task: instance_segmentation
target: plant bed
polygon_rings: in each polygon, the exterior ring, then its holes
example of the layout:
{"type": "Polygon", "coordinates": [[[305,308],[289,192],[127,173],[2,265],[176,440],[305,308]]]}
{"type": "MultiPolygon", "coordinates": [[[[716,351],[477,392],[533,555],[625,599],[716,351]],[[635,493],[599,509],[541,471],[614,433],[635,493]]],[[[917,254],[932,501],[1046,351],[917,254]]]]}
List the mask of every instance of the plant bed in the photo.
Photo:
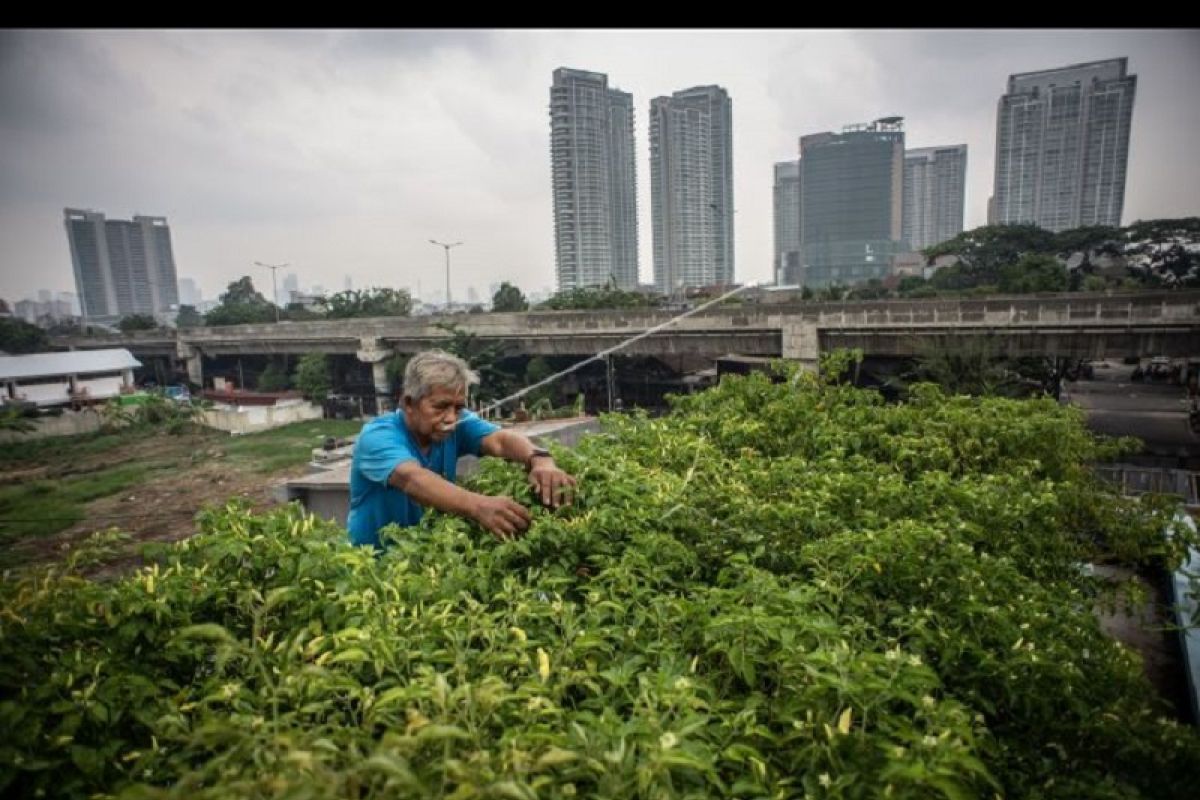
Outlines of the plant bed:
{"type": "MultiPolygon", "coordinates": [[[[1105,634],[1091,611],[1108,589],[1079,562],[1175,565],[1194,535],[1173,525],[1169,503],[1121,498],[1084,466],[1123,447],[1088,434],[1079,412],[1052,402],[947,397],[931,386],[916,387],[905,404],[885,405],[877,395],[786,370],[777,384],[765,376],[728,377],[710,391],[679,399],[667,417],[610,416],[601,432],[555,455],[581,482],[576,504],[554,512],[535,507],[532,529],[520,541],[497,543],[466,520],[429,513],[418,528],[392,531],[386,554],[350,548],[344,531],[289,508],[262,515],[232,505],[204,515],[201,535],[162,549],[151,566],[106,584],[82,580],[72,566],[6,581],[0,628],[0,785],[9,796],[242,797],[643,797],[1164,798],[1189,796],[1200,767],[1200,736],[1178,723],[1144,677],[1138,656],[1105,634]]],[[[519,468],[488,461],[474,481],[479,488],[531,501],[519,468]]]]}

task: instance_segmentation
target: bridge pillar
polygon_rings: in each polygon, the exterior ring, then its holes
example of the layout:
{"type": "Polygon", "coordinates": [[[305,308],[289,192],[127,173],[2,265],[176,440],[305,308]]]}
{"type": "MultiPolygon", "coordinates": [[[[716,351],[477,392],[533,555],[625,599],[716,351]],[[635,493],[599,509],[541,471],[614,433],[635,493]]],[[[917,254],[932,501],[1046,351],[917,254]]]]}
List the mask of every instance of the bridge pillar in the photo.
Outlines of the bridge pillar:
{"type": "Polygon", "coordinates": [[[185,362],[189,381],[203,388],[202,352],[198,347],[186,343],[177,339],[176,346],[177,357],[185,362]]]}
{"type": "Polygon", "coordinates": [[[387,375],[387,359],[394,354],[392,350],[384,345],[377,337],[365,337],[360,339],[360,348],[357,352],[357,358],[362,362],[372,364],[372,377],[375,389],[378,411],[382,413],[393,410],[394,406],[391,390],[390,382],[387,375]]]}
{"type": "Polygon", "coordinates": [[[785,359],[799,362],[802,369],[815,372],[819,367],[819,340],[816,322],[805,322],[800,315],[781,315],[778,322],[781,332],[781,355],[785,359]]]}

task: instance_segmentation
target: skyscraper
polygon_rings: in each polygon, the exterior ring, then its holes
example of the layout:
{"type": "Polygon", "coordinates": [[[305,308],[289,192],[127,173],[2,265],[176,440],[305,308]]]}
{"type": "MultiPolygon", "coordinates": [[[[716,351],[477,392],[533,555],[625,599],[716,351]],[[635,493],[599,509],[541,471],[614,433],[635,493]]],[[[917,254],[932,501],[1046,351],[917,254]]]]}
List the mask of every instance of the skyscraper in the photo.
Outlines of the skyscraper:
{"type": "Polygon", "coordinates": [[[1123,57],[1009,76],[1007,90],[998,103],[995,183],[988,221],[995,224],[1033,223],[1055,232],[1080,226],[1121,225],[1133,105],[1136,92],[1136,76],[1127,74],[1127,58],[1123,57]]]}
{"type": "Polygon", "coordinates": [[[652,99],[649,125],[655,286],[663,293],[680,287],[733,283],[733,231],[732,104],[727,92],[719,86],[700,86],[675,92],[672,96],[652,99]]]}
{"type": "Polygon", "coordinates": [[[910,149],[905,152],[904,173],[903,227],[902,237],[911,250],[920,250],[951,239],[963,231],[965,197],[967,145],[961,145],[910,149]]]}
{"type": "Polygon", "coordinates": [[[566,68],[555,69],[550,94],[552,181],[558,291],[607,284],[611,280],[624,289],[636,287],[638,279],[635,148],[633,99],[629,93],[609,88],[605,74],[566,68]]]}
{"type": "Polygon", "coordinates": [[[904,137],[902,117],[885,117],[868,124],[845,126],[841,134],[826,132],[801,137],[801,238],[803,257],[803,285],[816,288],[835,284],[848,285],[889,275],[892,258],[902,250],[902,204],[904,164],[904,137]]]}
{"type": "Polygon", "coordinates": [[[202,294],[198,286],[194,280],[190,278],[180,278],[178,282],[179,290],[179,301],[181,305],[190,305],[197,308],[203,300],[202,294]]]}
{"type": "Polygon", "coordinates": [[[293,297],[301,290],[296,272],[288,272],[282,280],[282,296],[284,299],[283,305],[285,306],[293,302],[293,297]]]}
{"type": "Polygon", "coordinates": [[[178,304],[178,286],[168,226],[165,217],[134,216],[132,221],[106,220],[103,214],[95,211],[65,208],[64,221],[71,253],[76,284],[84,317],[115,319],[132,313],[159,314],[178,304]]]}
{"type": "Polygon", "coordinates": [[[802,261],[800,232],[801,220],[801,195],[800,162],[796,160],[776,163],[774,169],[773,203],[774,213],[774,259],[773,270],[777,285],[798,285],[802,279],[801,269],[802,261]]]}

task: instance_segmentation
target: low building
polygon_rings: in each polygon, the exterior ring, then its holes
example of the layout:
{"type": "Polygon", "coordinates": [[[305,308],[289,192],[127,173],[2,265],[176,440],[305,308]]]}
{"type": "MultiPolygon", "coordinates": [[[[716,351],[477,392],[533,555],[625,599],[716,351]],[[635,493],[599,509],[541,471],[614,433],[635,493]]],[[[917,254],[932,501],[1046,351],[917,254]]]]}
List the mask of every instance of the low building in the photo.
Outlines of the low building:
{"type": "Polygon", "coordinates": [[[6,356],[0,357],[0,403],[31,402],[40,407],[70,404],[74,401],[90,401],[107,399],[133,389],[133,370],[143,365],[125,348],[110,349],[6,356]]]}

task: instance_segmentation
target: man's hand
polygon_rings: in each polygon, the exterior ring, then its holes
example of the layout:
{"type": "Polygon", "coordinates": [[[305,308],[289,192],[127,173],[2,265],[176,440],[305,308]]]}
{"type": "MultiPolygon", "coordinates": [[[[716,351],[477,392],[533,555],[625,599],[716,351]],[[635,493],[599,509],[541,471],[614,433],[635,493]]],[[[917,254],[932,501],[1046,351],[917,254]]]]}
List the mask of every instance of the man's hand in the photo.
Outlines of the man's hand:
{"type": "Polygon", "coordinates": [[[509,497],[493,497],[480,495],[472,514],[473,518],[497,539],[503,541],[515,538],[527,529],[530,522],[530,516],[528,510],[509,497]]]}
{"type": "Polygon", "coordinates": [[[576,479],[556,466],[550,458],[539,457],[534,459],[534,463],[528,474],[529,482],[546,507],[556,508],[561,505],[568,505],[573,501],[574,489],[577,483],[576,479]]]}

